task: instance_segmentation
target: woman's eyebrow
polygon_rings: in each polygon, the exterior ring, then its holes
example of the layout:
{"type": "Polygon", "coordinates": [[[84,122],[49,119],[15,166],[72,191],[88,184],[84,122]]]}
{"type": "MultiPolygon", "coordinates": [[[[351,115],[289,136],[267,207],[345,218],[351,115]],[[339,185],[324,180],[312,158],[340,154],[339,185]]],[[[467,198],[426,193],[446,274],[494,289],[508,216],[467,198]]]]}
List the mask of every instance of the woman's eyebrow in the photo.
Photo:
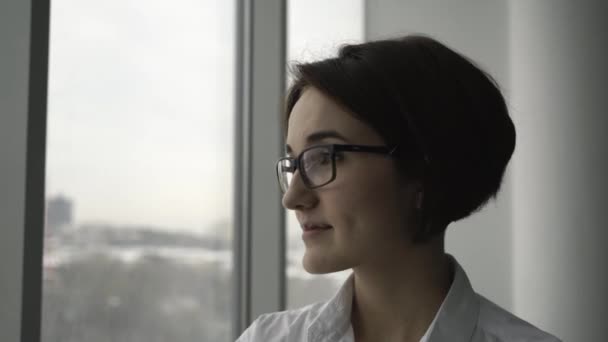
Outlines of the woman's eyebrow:
{"type": "MultiPolygon", "coordinates": [[[[325,130],[321,131],[315,132],[307,136],[306,141],[308,145],[312,144],[321,140],[328,138],[335,138],[345,141],[343,142],[348,142],[348,139],[347,139],[342,135],[338,132],[334,130],[325,130]]],[[[285,149],[287,153],[291,153],[293,149],[289,146],[291,145],[286,144],[285,149]]]]}

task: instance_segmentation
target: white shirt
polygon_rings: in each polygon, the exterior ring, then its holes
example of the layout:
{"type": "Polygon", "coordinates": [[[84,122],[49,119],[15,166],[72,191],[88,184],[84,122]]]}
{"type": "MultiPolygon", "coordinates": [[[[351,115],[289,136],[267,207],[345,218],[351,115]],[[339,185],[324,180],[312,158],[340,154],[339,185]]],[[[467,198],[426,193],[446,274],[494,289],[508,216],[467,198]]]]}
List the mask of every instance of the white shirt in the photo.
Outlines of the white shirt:
{"type": "MultiPolygon", "coordinates": [[[[468,341],[476,342],[489,341],[517,341],[556,342],[560,340],[511,314],[482,296],[474,292],[467,276],[462,268],[454,258],[450,256],[451,263],[454,268],[454,278],[449,291],[435,317],[420,342],[449,342],[468,341]]],[[[243,333],[236,342],[355,342],[353,330],[350,320],[354,278],[352,273],[338,291],[329,301],[316,303],[297,309],[260,315],[243,333]]]]}

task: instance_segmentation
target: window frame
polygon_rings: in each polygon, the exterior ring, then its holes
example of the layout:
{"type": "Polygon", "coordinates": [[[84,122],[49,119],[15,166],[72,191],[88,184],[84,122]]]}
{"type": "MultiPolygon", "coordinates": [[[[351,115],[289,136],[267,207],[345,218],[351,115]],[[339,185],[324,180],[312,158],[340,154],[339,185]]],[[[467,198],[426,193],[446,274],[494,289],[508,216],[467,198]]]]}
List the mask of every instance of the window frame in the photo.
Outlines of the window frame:
{"type": "Polygon", "coordinates": [[[12,52],[0,55],[0,83],[2,90],[0,100],[0,158],[3,167],[0,182],[0,226],[0,299],[3,304],[0,313],[0,341],[40,341],[41,294],[44,212],[46,137],[46,119],[50,1],[11,0],[0,3],[0,21],[2,25],[0,32],[0,41],[3,50],[12,52]]]}
{"type": "Polygon", "coordinates": [[[237,0],[237,88],[236,97],[237,103],[235,167],[235,279],[234,336],[235,340],[260,314],[286,309],[286,265],[285,213],[280,203],[281,195],[275,178],[274,165],[283,152],[280,121],[285,90],[285,68],[281,67],[286,64],[286,1],[272,0],[262,2],[250,0],[237,0]]]}

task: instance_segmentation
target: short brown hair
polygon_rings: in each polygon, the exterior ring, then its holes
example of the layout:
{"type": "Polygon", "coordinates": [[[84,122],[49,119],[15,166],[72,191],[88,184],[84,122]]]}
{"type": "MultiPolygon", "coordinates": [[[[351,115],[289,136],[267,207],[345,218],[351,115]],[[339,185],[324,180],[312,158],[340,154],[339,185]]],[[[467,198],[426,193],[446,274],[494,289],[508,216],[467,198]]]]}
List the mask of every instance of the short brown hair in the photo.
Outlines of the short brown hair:
{"type": "Polygon", "coordinates": [[[424,188],[424,222],[416,236],[417,241],[424,241],[436,234],[442,233],[449,223],[466,217],[478,210],[498,193],[506,167],[515,148],[515,129],[503,97],[494,79],[468,59],[434,39],[419,34],[399,38],[344,45],[339,49],[338,56],[310,63],[302,63],[291,66],[294,81],[287,94],[284,127],[305,86],[314,86],[343,106],[372,128],[384,139],[386,144],[399,146],[397,165],[403,174],[421,180],[424,188]]]}

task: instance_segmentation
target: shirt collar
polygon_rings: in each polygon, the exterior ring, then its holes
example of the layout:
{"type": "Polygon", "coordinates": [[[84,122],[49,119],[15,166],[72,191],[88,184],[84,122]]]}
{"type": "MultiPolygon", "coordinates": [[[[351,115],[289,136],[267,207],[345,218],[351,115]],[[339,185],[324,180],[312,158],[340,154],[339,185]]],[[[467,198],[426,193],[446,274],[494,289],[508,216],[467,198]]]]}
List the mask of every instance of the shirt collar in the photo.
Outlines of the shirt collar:
{"type": "Polygon", "coordinates": [[[449,254],[450,263],[454,266],[454,278],[452,284],[439,313],[435,325],[430,333],[429,341],[433,342],[446,341],[470,341],[472,337],[477,324],[479,313],[479,302],[478,297],[474,291],[466,274],[458,262],[449,254]]]}
{"type": "Polygon", "coordinates": [[[345,334],[350,327],[350,319],[352,306],[354,275],[352,272],[334,296],[320,308],[319,313],[312,321],[308,330],[308,342],[319,341],[323,335],[328,341],[338,340],[339,337],[345,334]]]}
{"type": "MultiPolygon", "coordinates": [[[[479,302],[466,274],[460,265],[452,256],[448,255],[454,271],[454,278],[447,295],[427,332],[425,334],[430,342],[449,341],[469,341],[473,334],[479,314],[479,302]]],[[[352,272],[333,297],[321,307],[318,314],[312,321],[308,329],[308,341],[318,341],[322,335],[328,341],[338,340],[339,337],[344,335],[350,327],[350,321],[353,293],[354,275],[352,272]]]]}

